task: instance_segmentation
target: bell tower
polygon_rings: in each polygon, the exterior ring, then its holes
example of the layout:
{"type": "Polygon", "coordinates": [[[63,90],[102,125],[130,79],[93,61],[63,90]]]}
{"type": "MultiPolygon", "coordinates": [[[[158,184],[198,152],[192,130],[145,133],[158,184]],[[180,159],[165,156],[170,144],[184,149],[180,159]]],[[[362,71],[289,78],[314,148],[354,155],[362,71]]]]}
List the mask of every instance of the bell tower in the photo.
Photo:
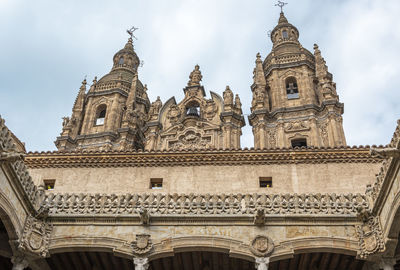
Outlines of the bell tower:
{"type": "Polygon", "coordinates": [[[114,55],[113,60],[113,66],[110,72],[99,80],[95,79],[87,92],[86,86],[86,79],[83,81],[74,105],[71,117],[64,117],[62,134],[56,139],[55,144],[59,150],[81,150],[86,149],[109,150],[119,150],[140,149],[144,148],[144,140],[142,130],[146,121],[150,103],[146,92],[147,88],[138,78],[138,68],[140,61],[133,47],[132,32],[128,32],[131,36],[125,46],[114,55]]]}
{"type": "Polygon", "coordinates": [[[253,82],[251,88],[253,97],[249,121],[253,129],[255,149],[311,146],[318,147],[332,147],[345,146],[346,142],[342,124],[343,104],[339,102],[339,97],[336,92],[336,85],[332,80],[332,74],[328,72],[326,64],[317,45],[314,46],[314,55],[299,43],[299,30],[289,22],[282,11],[277,25],[273,30],[270,35],[273,46],[272,50],[263,62],[261,58],[261,54],[257,54],[254,71],[253,82]]]}

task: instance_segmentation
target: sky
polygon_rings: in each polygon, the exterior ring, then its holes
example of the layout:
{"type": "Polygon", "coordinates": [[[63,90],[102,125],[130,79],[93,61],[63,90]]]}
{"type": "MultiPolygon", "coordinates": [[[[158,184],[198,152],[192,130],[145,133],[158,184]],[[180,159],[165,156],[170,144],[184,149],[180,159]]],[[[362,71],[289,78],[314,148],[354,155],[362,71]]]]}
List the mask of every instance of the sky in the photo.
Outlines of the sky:
{"type": "MultiPolygon", "coordinates": [[[[82,81],[86,75],[89,83],[96,76],[100,78],[109,72],[112,66],[112,56],[126,44],[128,36],[125,30],[133,26],[140,28],[136,33],[135,50],[144,64],[139,70],[139,79],[148,86],[148,95],[152,102],[159,95],[164,102],[174,95],[178,103],[183,97],[183,90],[195,65],[199,63],[203,78],[202,83],[209,99],[209,90],[221,94],[227,85],[240,96],[247,125],[243,128],[242,147],[253,147],[253,136],[246,117],[250,113],[252,73],[258,51],[264,59],[271,49],[272,45],[267,33],[276,26],[280,11],[273,0],[118,0],[114,1],[98,0],[94,1],[62,0],[0,0],[0,115],[6,120],[6,124],[21,141],[25,142],[28,151],[40,151],[55,150],[54,141],[62,130],[62,117],[71,115],[72,107],[82,81]]],[[[326,1],[304,0],[286,0],[285,15],[300,31],[300,43],[312,52],[314,42],[318,44],[337,85],[337,91],[345,107],[343,116],[345,133],[348,145],[386,144],[390,142],[400,111],[400,47],[400,0],[342,0],[326,1]]]]}

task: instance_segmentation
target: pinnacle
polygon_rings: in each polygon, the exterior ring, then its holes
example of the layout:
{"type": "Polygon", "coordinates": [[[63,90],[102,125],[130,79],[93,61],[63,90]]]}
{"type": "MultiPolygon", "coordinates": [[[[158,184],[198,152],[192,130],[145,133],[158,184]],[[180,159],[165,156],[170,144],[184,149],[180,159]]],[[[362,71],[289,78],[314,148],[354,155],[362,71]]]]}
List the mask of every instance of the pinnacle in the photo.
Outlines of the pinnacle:
{"type": "Polygon", "coordinates": [[[288,21],[283,12],[280,13],[280,17],[278,23],[279,24],[288,23],[288,21]]]}

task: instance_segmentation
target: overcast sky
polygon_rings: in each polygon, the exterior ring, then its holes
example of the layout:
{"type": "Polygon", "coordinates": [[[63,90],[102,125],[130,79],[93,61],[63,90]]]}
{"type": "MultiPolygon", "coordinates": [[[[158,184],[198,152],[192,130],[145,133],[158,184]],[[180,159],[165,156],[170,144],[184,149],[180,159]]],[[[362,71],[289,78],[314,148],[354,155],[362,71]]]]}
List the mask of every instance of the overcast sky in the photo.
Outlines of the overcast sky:
{"type": "MultiPolygon", "coordinates": [[[[140,28],[136,33],[135,50],[144,64],[139,70],[139,79],[148,85],[148,93],[152,102],[159,95],[164,102],[174,95],[178,102],[183,98],[183,89],[195,64],[199,64],[203,75],[203,84],[209,97],[209,90],[221,94],[227,85],[241,97],[246,120],[250,110],[252,73],[257,52],[264,58],[271,51],[271,42],[267,34],[277,23],[279,12],[273,0],[174,0],[144,1],[136,0],[116,1],[0,0],[0,113],[9,128],[24,142],[28,151],[55,150],[54,141],[62,130],[62,116],[70,116],[73,103],[85,74],[91,83],[94,76],[102,77],[111,70],[113,54],[123,47],[127,40],[126,29],[133,25],[140,28]]],[[[286,0],[285,15],[300,31],[300,43],[311,51],[314,43],[318,44],[336,83],[341,102],[345,103],[344,124],[348,145],[385,144],[390,142],[400,111],[400,0],[342,0],[326,1],[304,0],[286,0]]],[[[242,147],[253,147],[251,128],[247,125],[243,130],[242,147]]]]}

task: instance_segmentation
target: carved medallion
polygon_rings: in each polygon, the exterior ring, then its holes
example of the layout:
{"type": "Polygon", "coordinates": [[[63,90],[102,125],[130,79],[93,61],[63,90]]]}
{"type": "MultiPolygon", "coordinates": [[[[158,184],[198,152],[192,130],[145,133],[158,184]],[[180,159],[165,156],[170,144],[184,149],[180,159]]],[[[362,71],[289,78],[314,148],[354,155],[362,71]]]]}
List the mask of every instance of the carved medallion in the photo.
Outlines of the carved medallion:
{"type": "Polygon", "coordinates": [[[135,255],[143,255],[149,252],[150,252],[153,247],[153,246],[152,242],[150,238],[151,236],[147,234],[140,234],[136,235],[136,241],[133,241],[132,243],[133,251],[135,255]]]}
{"type": "Polygon", "coordinates": [[[261,257],[265,257],[269,255],[273,252],[274,248],[274,246],[273,242],[271,238],[267,236],[258,235],[251,241],[250,248],[251,252],[256,256],[261,257]]]}
{"type": "Polygon", "coordinates": [[[35,218],[31,216],[29,216],[26,221],[23,233],[19,243],[19,247],[23,250],[28,251],[42,257],[48,256],[48,248],[50,236],[52,229],[52,225],[47,223],[44,221],[35,218]]]}
{"type": "Polygon", "coordinates": [[[356,229],[359,239],[360,251],[358,255],[361,259],[366,259],[371,255],[385,250],[385,245],[383,240],[382,231],[378,217],[375,217],[369,214],[369,215],[365,216],[362,225],[356,225],[356,229]]]}

